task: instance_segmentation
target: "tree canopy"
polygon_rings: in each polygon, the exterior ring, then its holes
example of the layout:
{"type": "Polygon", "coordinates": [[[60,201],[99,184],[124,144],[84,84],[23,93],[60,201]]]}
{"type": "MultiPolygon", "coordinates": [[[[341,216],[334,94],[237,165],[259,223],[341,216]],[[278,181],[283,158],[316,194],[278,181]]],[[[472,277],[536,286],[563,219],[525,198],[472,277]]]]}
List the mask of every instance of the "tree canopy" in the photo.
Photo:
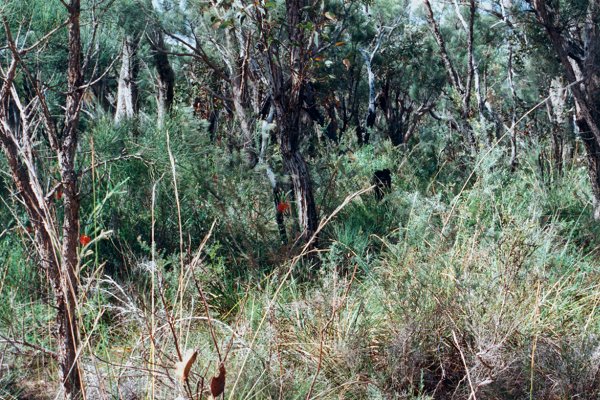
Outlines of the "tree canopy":
{"type": "Polygon", "coordinates": [[[599,348],[600,202],[600,4],[595,0],[3,0],[0,11],[0,399],[66,399],[350,398],[455,399],[591,398],[600,392],[599,348]]]}

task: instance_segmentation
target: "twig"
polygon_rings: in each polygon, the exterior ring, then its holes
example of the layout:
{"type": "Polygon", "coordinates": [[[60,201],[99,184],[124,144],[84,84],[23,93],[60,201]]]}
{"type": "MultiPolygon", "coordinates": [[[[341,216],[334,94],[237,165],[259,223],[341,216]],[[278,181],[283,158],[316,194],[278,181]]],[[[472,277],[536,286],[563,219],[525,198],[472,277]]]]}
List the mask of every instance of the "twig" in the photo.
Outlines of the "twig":
{"type": "Polygon", "coordinates": [[[224,361],[221,354],[212,323],[209,307],[205,294],[196,277],[194,272],[195,264],[199,262],[202,251],[208,240],[211,236],[214,228],[216,224],[216,220],[214,220],[209,231],[200,245],[196,255],[192,261],[191,267],[193,280],[196,287],[201,297],[202,302],[205,308],[206,316],[209,329],[215,348],[217,352],[220,363],[224,361]]]}
{"type": "Polygon", "coordinates": [[[473,386],[468,366],[467,366],[465,358],[461,347],[457,339],[457,338],[456,334],[454,330],[452,330],[453,339],[456,346],[459,351],[463,365],[465,369],[467,378],[471,392],[471,393],[468,398],[468,400],[472,399],[476,400],[476,392],[473,386]]]}
{"type": "Polygon", "coordinates": [[[28,347],[41,352],[49,356],[55,360],[58,360],[58,354],[55,352],[38,345],[25,340],[10,339],[0,334],[0,342],[9,344],[17,348],[17,345],[28,347]]]}

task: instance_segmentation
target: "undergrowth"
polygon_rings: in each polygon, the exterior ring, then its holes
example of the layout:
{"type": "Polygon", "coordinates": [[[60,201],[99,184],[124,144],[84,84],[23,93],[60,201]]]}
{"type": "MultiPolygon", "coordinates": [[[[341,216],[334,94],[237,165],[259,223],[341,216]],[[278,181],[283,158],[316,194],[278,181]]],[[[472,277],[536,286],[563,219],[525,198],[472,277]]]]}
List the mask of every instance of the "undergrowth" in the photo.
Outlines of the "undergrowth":
{"type": "MultiPolygon", "coordinates": [[[[537,399],[594,398],[600,391],[600,303],[599,225],[591,220],[585,171],[575,164],[565,169],[564,175],[541,179],[534,161],[525,159],[514,173],[504,164],[501,152],[492,149],[465,166],[443,151],[444,144],[417,144],[409,149],[396,149],[385,143],[333,155],[326,150],[311,160],[322,220],[329,215],[350,195],[370,185],[373,170],[389,168],[395,177],[392,189],[380,202],[369,192],[353,198],[320,232],[319,270],[306,280],[304,260],[293,259],[301,250],[280,242],[264,170],[244,170],[229,149],[210,145],[202,126],[181,126],[184,114],[164,128],[175,138],[176,182],[172,179],[164,131],[147,126],[147,134],[125,143],[118,132],[101,123],[94,130],[94,157],[105,159],[128,155],[96,172],[82,188],[87,230],[97,240],[82,250],[81,332],[88,398],[174,398],[206,390],[221,361],[227,370],[225,399],[283,398],[408,399],[450,398],[537,399]],[[175,365],[189,348],[199,352],[185,385],[176,375],[175,365]],[[180,249],[177,203],[181,206],[183,242],[180,249]]],[[[16,228],[0,242],[0,332],[2,339],[0,398],[27,398],[38,385],[55,386],[48,378],[53,368],[49,295],[43,291],[45,277],[38,274],[23,249],[29,241],[25,230],[16,228]]],[[[298,230],[289,216],[285,223],[291,238],[298,230]]]]}

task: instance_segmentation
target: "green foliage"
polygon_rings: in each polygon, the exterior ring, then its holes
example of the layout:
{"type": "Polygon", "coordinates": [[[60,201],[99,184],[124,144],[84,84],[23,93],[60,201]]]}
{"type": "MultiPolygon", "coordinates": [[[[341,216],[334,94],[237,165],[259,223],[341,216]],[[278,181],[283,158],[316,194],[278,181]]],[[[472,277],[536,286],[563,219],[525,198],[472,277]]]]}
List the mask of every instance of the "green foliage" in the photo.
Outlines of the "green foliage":
{"type": "MultiPolygon", "coordinates": [[[[292,187],[277,140],[277,125],[260,163],[249,169],[232,95],[232,80],[241,79],[241,100],[253,133],[251,151],[261,152],[263,109],[272,90],[259,74],[269,50],[278,63],[286,58],[290,45],[285,24],[287,2],[230,2],[168,1],[155,10],[146,2],[122,0],[107,8],[83,11],[83,40],[93,56],[85,78],[101,77],[86,95],[76,159],[80,183],[80,234],[89,235],[93,242],[79,248],[81,357],[93,396],[128,398],[175,398],[182,389],[172,369],[187,348],[200,352],[191,374],[192,383],[208,382],[227,353],[227,396],[234,398],[298,398],[399,399],[470,398],[475,390],[478,398],[588,398],[598,393],[600,226],[592,217],[590,187],[581,143],[566,123],[558,124],[544,108],[532,109],[548,92],[549,80],[561,71],[540,25],[524,15],[525,25],[507,26],[493,11],[477,13],[474,54],[482,79],[479,93],[501,123],[496,133],[494,122],[478,116],[477,95],[470,98],[472,115],[460,116],[461,94],[449,85],[438,47],[420,10],[397,1],[327,1],[301,9],[300,25],[310,46],[303,49],[305,79],[325,120],[321,126],[304,114],[299,129],[301,152],[307,162],[321,223],[332,217],[321,229],[315,257],[302,255],[292,187]],[[175,103],[160,127],[156,120],[156,77],[144,33],[146,29],[161,29],[200,48],[182,58],[169,57],[177,76],[175,103]],[[122,37],[128,34],[141,38],[140,114],[116,127],[112,119],[122,37]],[[385,37],[373,60],[378,100],[370,142],[359,144],[355,134],[364,123],[368,93],[361,50],[373,51],[378,37],[385,37]],[[387,132],[397,124],[414,121],[415,111],[431,102],[436,105],[417,122],[412,140],[393,147],[387,132]],[[381,200],[368,191],[339,208],[353,194],[372,185],[375,170],[390,169],[393,185],[381,200]],[[523,119],[514,125],[519,165],[509,167],[512,114],[523,119]],[[277,201],[289,204],[291,211],[278,212],[267,172],[272,171],[280,186],[277,201]],[[472,146],[457,126],[469,123],[475,142],[472,146]],[[509,88],[507,59],[510,51],[515,83],[509,88]],[[327,138],[327,127],[337,122],[337,141],[327,138]],[[554,157],[556,132],[561,139],[561,161],[554,157]],[[402,112],[409,119],[387,120],[390,111],[402,112]],[[101,16],[98,31],[94,31],[95,14],[101,16]],[[280,228],[287,234],[287,243],[282,243],[280,228]],[[306,265],[319,263],[309,274],[306,265]]],[[[33,389],[26,384],[38,378],[50,389],[55,366],[42,349],[55,349],[53,295],[35,257],[35,243],[6,162],[2,156],[0,186],[0,398],[26,398],[33,389]]],[[[53,115],[64,107],[64,28],[23,61],[41,78],[53,115]]],[[[9,0],[0,6],[15,33],[22,20],[31,21],[28,41],[36,41],[67,16],[61,2],[9,0]]],[[[462,79],[468,70],[466,36],[451,6],[436,11],[451,59],[462,79]]],[[[36,171],[46,191],[57,183],[55,160],[41,123],[35,134],[36,171]]],[[[561,18],[581,17],[586,1],[560,2],[561,18]]],[[[31,89],[21,69],[14,88],[28,100],[31,89]]],[[[170,37],[166,45],[175,55],[193,50],[170,37]]],[[[56,195],[47,204],[60,221],[63,205],[56,195]]]]}

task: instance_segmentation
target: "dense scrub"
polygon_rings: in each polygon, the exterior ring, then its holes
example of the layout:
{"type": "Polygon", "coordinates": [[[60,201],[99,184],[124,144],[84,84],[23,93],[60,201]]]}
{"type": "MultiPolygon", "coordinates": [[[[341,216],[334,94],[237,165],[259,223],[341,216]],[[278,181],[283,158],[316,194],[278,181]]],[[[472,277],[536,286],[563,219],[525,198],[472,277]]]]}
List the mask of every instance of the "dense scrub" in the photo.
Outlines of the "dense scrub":
{"type": "Polygon", "coordinates": [[[600,119],[597,107],[600,94],[600,8],[595,1],[333,1],[225,1],[67,0],[59,2],[6,0],[0,6],[0,390],[0,399],[370,399],[597,399],[600,392],[600,119]]]}
{"type": "MultiPolygon", "coordinates": [[[[89,399],[108,393],[124,398],[140,398],[153,393],[160,398],[174,397],[181,389],[172,369],[179,349],[198,348],[199,355],[191,373],[192,382],[215,375],[219,356],[213,341],[213,334],[227,370],[227,395],[236,398],[285,398],[310,395],[325,398],[468,398],[473,391],[480,398],[592,398],[600,389],[599,366],[598,265],[598,226],[592,221],[585,199],[587,190],[584,170],[575,163],[550,182],[542,179],[533,160],[512,174],[503,164],[501,151],[495,148],[467,163],[449,159],[444,150],[447,143],[416,144],[408,151],[383,142],[340,155],[324,150],[311,159],[323,217],[334,214],[320,236],[319,268],[310,270],[311,258],[289,261],[298,250],[280,242],[264,180],[254,172],[235,167],[237,155],[211,143],[201,125],[185,125],[194,119],[184,113],[169,123],[179,198],[175,194],[165,135],[151,128],[133,142],[115,144],[119,133],[100,121],[94,130],[96,158],[108,159],[125,149],[136,157],[99,168],[83,187],[85,231],[95,240],[82,251],[84,365],[89,372],[87,386],[89,399]],[[386,166],[393,171],[393,189],[379,202],[371,192],[356,196],[340,210],[334,211],[350,195],[369,185],[373,171],[386,166]],[[179,254],[178,203],[181,210],[184,252],[179,254]],[[203,293],[212,314],[209,324],[199,288],[203,293]]],[[[29,242],[24,231],[19,239],[2,241],[2,333],[46,348],[50,320],[42,276],[22,271],[35,271],[23,245],[29,242]]],[[[6,343],[3,365],[11,367],[1,377],[4,398],[39,396],[38,389],[54,385],[47,372],[54,367],[49,355],[24,346],[27,358],[6,343]]],[[[296,229],[288,218],[290,232],[296,229]]]]}

